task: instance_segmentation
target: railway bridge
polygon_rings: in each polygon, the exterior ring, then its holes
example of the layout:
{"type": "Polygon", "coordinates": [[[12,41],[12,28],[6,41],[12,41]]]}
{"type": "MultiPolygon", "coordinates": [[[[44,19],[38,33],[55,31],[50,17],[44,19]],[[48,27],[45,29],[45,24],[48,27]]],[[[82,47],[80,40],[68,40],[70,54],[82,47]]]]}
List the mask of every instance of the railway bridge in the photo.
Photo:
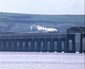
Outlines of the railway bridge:
{"type": "MultiPolygon", "coordinates": [[[[62,51],[66,53],[75,53],[77,50],[76,49],[75,43],[76,45],[75,40],[75,34],[65,34],[51,33],[24,33],[26,34],[20,33],[22,34],[18,33],[20,34],[0,34],[0,51],[4,51],[19,52],[56,52],[54,51],[58,52],[62,52],[62,51]]],[[[79,50],[78,52],[82,53],[85,52],[85,50],[83,44],[84,40],[83,42],[83,38],[85,38],[85,34],[81,34],[80,37],[81,35],[80,41],[80,45],[79,50]]]]}

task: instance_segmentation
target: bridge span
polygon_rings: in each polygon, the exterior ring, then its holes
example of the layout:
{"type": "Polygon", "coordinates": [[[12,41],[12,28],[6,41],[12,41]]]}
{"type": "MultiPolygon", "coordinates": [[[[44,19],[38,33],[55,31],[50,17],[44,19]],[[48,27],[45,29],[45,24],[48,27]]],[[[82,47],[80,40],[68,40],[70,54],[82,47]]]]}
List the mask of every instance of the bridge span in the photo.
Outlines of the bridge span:
{"type": "MultiPolygon", "coordinates": [[[[75,44],[76,46],[75,38],[75,34],[65,34],[51,33],[24,33],[26,34],[20,33],[22,34],[0,34],[0,51],[10,51],[15,52],[13,51],[20,52],[56,52],[54,51],[58,52],[62,52],[62,51],[66,53],[73,53],[77,52],[76,47],[75,44]]],[[[84,50],[85,47],[83,45],[83,41],[84,43],[83,38],[85,38],[85,34],[80,34],[80,38],[81,36],[80,41],[80,45],[79,50],[78,52],[83,53],[81,52],[85,52],[85,48],[84,50]]]]}

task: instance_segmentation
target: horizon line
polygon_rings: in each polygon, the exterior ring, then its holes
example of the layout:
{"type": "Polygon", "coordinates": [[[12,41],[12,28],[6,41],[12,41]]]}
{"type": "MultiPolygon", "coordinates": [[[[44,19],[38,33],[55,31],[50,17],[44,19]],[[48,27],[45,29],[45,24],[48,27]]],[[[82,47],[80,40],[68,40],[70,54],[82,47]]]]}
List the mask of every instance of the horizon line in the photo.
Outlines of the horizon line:
{"type": "Polygon", "coordinates": [[[37,14],[39,13],[25,13],[19,12],[21,13],[17,12],[6,12],[0,11],[0,13],[4,13],[15,14],[25,14],[29,15],[27,14],[32,15],[50,15],[54,16],[59,15],[68,15],[66,16],[75,15],[80,15],[85,16],[85,14],[49,14],[45,13],[39,14],[41,13],[37,14]]]}

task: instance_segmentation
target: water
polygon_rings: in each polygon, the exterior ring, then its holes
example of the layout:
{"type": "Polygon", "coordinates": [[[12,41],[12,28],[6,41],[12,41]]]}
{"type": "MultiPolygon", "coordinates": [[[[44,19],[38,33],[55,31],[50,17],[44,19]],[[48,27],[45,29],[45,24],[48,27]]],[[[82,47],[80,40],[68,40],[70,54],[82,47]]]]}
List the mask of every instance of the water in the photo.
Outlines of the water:
{"type": "Polygon", "coordinates": [[[61,53],[39,53],[41,52],[37,53],[23,52],[18,53],[20,52],[0,52],[0,69],[20,69],[18,68],[23,69],[84,69],[84,57],[85,55],[84,54],[74,53],[76,54],[67,53],[69,54],[61,53]]]}

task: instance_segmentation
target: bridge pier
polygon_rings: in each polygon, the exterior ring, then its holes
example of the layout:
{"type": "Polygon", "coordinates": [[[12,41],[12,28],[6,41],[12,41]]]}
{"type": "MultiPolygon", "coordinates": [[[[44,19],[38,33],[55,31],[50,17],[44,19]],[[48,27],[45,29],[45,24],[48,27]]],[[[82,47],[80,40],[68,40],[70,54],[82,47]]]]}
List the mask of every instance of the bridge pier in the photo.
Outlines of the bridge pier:
{"type": "Polygon", "coordinates": [[[39,41],[40,51],[45,52],[47,52],[46,41],[45,40],[47,39],[43,38],[40,38],[39,41]]]}
{"type": "Polygon", "coordinates": [[[66,41],[67,43],[65,47],[65,52],[68,53],[75,53],[76,52],[75,47],[75,34],[67,34],[67,37],[66,41]],[[71,44],[70,42],[71,40],[71,44]]]}
{"type": "Polygon", "coordinates": [[[12,39],[8,40],[7,38],[6,43],[6,47],[7,51],[14,51],[15,47],[13,43],[12,45],[13,40],[12,39]]]}
{"type": "Polygon", "coordinates": [[[84,52],[85,54],[85,45],[83,45],[83,42],[84,42],[85,42],[85,40],[84,41],[82,40],[85,39],[85,36],[85,34],[81,34],[80,37],[80,48],[79,52],[81,53],[84,52]]]}
{"type": "Polygon", "coordinates": [[[17,43],[16,39],[13,40],[14,46],[13,44],[14,48],[13,51],[17,51],[17,43]]]}
{"type": "Polygon", "coordinates": [[[54,47],[53,49],[53,43],[52,38],[46,38],[46,43],[47,51],[52,52],[53,52],[54,47]]]}
{"type": "Polygon", "coordinates": [[[22,40],[20,41],[19,39],[15,39],[15,47],[16,45],[15,50],[18,51],[22,50],[22,44],[20,44],[22,40]],[[20,47],[20,45],[21,45],[21,46],[20,47]]]}
{"type": "Polygon", "coordinates": [[[61,52],[61,47],[59,45],[59,38],[53,38],[53,43],[54,51],[61,52]]]}
{"type": "Polygon", "coordinates": [[[4,42],[3,44],[3,39],[0,39],[0,50],[3,51],[4,49],[4,45],[3,47],[4,42]]]}
{"type": "Polygon", "coordinates": [[[5,51],[6,49],[6,41],[5,40],[1,40],[4,41],[2,43],[2,47],[3,45],[2,50],[5,51]]]}
{"type": "Polygon", "coordinates": [[[20,40],[20,38],[17,42],[19,51],[27,51],[27,45],[28,47],[27,43],[27,39],[24,39],[20,40]]]}
{"type": "Polygon", "coordinates": [[[33,39],[32,38],[28,38],[27,41],[27,46],[28,44],[27,49],[27,51],[32,52],[34,49],[33,43],[33,39]]]}
{"type": "Polygon", "coordinates": [[[66,40],[66,38],[60,38],[60,43],[61,51],[64,51],[65,52],[66,40]]]}
{"type": "Polygon", "coordinates": [[[39,40],[39,38],[34,38],[33,40],[34,52],[40,52],[39,40]]]}

